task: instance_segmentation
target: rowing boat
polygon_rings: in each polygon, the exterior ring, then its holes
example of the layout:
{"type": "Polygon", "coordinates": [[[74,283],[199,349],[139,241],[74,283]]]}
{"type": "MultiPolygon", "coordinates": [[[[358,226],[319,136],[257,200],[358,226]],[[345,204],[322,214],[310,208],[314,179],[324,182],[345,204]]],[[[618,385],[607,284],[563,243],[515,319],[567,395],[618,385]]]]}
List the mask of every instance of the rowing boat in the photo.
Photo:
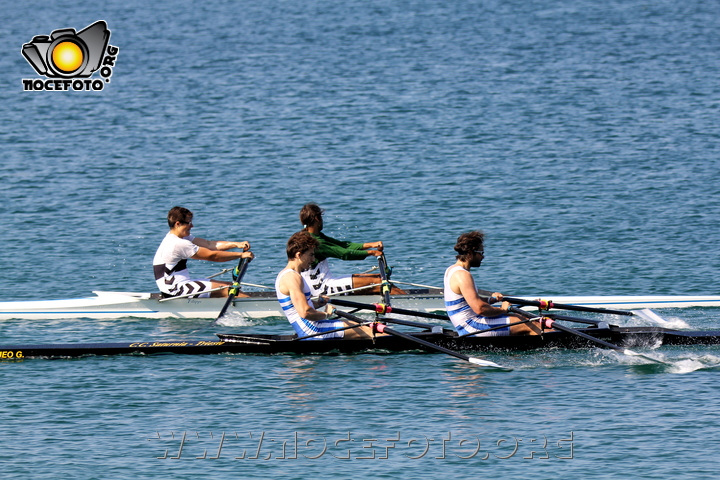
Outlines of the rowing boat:
{"type": "MultiPolygon", "coordinates": [[[[17,301],[0,302],[0,320],[11,319],[46,319],[69,318],[112,319],[123,318],[188,318],[215,319],[226,301],[226,298],[164,298],[158,293],[145,293],[94,291],[95,297],[57,300],[17,301]]],[[[551,298],[558,303],[582,306],[631,309],[656,308],[720,307],[720,296],[561,296],[551,298]]],[[[274,292],[244,292],[244,296],[234,297],[226,314],[246,318],[282,317],[282,312],[274,292]]],[[[392,304],[396,307],[424,312],[445,311],[442,290],[423,288],[406,290],[406,294],[392,296],[392,304]]],[[[377,296],[355,294],[347,296],[360,303],[373,303],[378,300],[377,296]]],[[[537,296],[517,296],[529,300],[549,297],[537,296]]]]}
{"type": "MultiPolygon", "coordinates": [[[[95,297],[59,300],[22,301],[0,302],[0,319],[47,319],[70,318],[111,319],[122,318],[185,318],[216,319],[228,298],[165,298],[159,293],[145,293],[94,291],[95,297]]],[[[238,296],[232,299],[226,313],[227,315],[248,318],[284,317],[275,292],[244,292],[242,296],[238,296]]],[[[393,303],[406,308],[422,311],[434,311],[444,309],[442,291],[433,289],[410,289],[406,294],[393,296],[393,303]]],[[[377,302],[378,295],[352,295],[347,297],[365,303],[377,302]]]]}
{"type": "MultiPolygon", "coordinates": [[[[434,352],[422,345],[404,338],[393,336],[379,336],[374,339],[345,340],[341,339],[311,340],[297,341],[296,335],[246,334],[217,334],[218,339],[191,341],[186,340],[121,343],[59,344],[29,345],[0,345],[0,358],[5,360],[44,357],[78,357],[92,355],[171,354],[203,355],[212,354],[293,354],[297,355],[318,354],[348,354],[402,352],[434,352]]],[[[593,347],[595,343],[577,335],[561,331],[552,331],[536,336],[461,337],[451,330],[437,328],[433,331],[411,333],[412,337],[452,350],[470,352],[489,352],[522,351],[549,348],[575,349],[593,347]]],[[[683,331],[657,327],[625,327],[609,326],[602,328],[587,328],[577,330],[601,340],[625,347],[655,348],[662,345],[720,345],[720,330],[694,331],[683,331]]]]}

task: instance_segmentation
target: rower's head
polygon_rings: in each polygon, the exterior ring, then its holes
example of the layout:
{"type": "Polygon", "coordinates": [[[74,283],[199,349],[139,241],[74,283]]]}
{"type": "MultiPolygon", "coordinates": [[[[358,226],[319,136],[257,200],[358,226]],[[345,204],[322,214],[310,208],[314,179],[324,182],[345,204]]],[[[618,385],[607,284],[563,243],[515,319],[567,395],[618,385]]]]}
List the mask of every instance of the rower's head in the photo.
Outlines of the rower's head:
{"type": "Polygon", "coordinates": [[[303,230],[292,235],[287,242],[286,251],[288,260],[300,260],[309,265],[314,259],[314,252],[319,243],[311,234],[303,230]],[[309,259],[309,263],[304,261],[309,259]]]}
{"type": "Polygon", "coordinates": [[[168,224],[171,229],[175,227],[178,222],[181,224],[191,224],[193,217],[193,213],[186,208],[178,206],[174,206],[168,213],[167,218],[168,224]]]}
{"type": "Polygon", "coordinates": [[[301,223],[306,230],[309,227],[314,227],[321,231],[323,226],[323,218],[324,210],[314,203],[307,203],[302,208],[299,215],[301,223]]]}
{"type": "Polygon", "coordinates": [[[464,263],[469,262],[471,267],[478,267],[484,257],[484,233],[480,231],[471,231],[460,235],[457,240],[456,244],[454,248],[458,255],[456,255],[456,259],[464,263]]]}

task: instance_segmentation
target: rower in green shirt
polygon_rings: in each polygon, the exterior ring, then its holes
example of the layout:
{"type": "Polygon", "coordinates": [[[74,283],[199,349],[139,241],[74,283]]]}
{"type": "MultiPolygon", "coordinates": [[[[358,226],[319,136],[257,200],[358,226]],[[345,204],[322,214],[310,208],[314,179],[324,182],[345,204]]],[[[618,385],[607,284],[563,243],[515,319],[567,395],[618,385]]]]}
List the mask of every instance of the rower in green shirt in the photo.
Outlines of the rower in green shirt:
{"type": "MultiPolygon", "coordinates": [[[[322,233],[323,225],[323,211],[317,204],[309,203],[302,207],[300,214],[300,220],[305,230],[309,232],[319,243],[315,250],[315,262],[302,275],[311,289],[313,296],[333,294],[381,283],[380,276],[375,274],[358,274],[339,276],[335,276],[331,274],[327,260],[329,258],[337,258],[343,260],[362,260],[370,256],[381,256],[383,249],[382,241],[365,243],[360,243],[337,240],[322,233]]],[[[360,292],[365,294],[374,293],[380,293],[380,287],[376,286],[360,292]]],[[[391,293],[405,293],[394,287],[391,293]]]]}

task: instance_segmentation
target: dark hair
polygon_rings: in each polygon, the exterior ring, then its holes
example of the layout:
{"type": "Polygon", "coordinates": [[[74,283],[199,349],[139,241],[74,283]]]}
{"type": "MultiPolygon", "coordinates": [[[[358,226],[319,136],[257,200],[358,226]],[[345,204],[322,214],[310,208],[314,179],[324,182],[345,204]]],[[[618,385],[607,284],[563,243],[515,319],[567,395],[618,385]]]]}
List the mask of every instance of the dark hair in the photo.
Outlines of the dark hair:
{"type": "Polygon", "coordinates": [[[313,203],[306,203],[302,208],[299,215],[301,224],[305,227],[319,223],[324,212],[317,204],[313,203]]]}
{"type": "Polygon", "coordinates": [[[475,251],[483,250],[484,246],[484,233],[480,231],[473,231],[461,234],[458,238],[454,249],[458,254],[455,258],[461,261],[467,261],[471,258],[475,251]]]}
{"type": "Polygon", "coordinates": [[[186,220],[193,217],[193,213],[186,208],[178,206],[174,206],[168,213],[167,218],[169,227],[172,228],[174,227],[176,222],[187,223],[186,220]]]}
{"type": "Polygon", "coordinates": [[[307,231],[303,230],[295,233],[289,239],[287,243],[286,250],[288,260],[294,259],[297,253],[301,254],[309,250],[314,250],[320,243],[307,231]]]}

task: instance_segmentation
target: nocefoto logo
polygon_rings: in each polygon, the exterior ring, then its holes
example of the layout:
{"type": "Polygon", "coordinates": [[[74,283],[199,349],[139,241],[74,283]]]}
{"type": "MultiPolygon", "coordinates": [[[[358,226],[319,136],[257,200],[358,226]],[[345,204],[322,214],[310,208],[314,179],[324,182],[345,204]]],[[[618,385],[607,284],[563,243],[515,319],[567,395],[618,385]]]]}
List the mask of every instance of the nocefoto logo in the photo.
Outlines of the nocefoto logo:
{"type": "Polygon", "coordinates": [[[100,91],[104,89],[105,84],[110,82],[119,48],[109,44],[110,32],[105,21],[98,21],[78,32],[72,28],[54,30],[49,36],[45,35],[34,36],[30,42],[23,45],[21,53],[39,75],[42,75],[48,79],[22,79],[23,91],[100,91]],[[102,79],[90,77],[98,70],[102,79]]]}

